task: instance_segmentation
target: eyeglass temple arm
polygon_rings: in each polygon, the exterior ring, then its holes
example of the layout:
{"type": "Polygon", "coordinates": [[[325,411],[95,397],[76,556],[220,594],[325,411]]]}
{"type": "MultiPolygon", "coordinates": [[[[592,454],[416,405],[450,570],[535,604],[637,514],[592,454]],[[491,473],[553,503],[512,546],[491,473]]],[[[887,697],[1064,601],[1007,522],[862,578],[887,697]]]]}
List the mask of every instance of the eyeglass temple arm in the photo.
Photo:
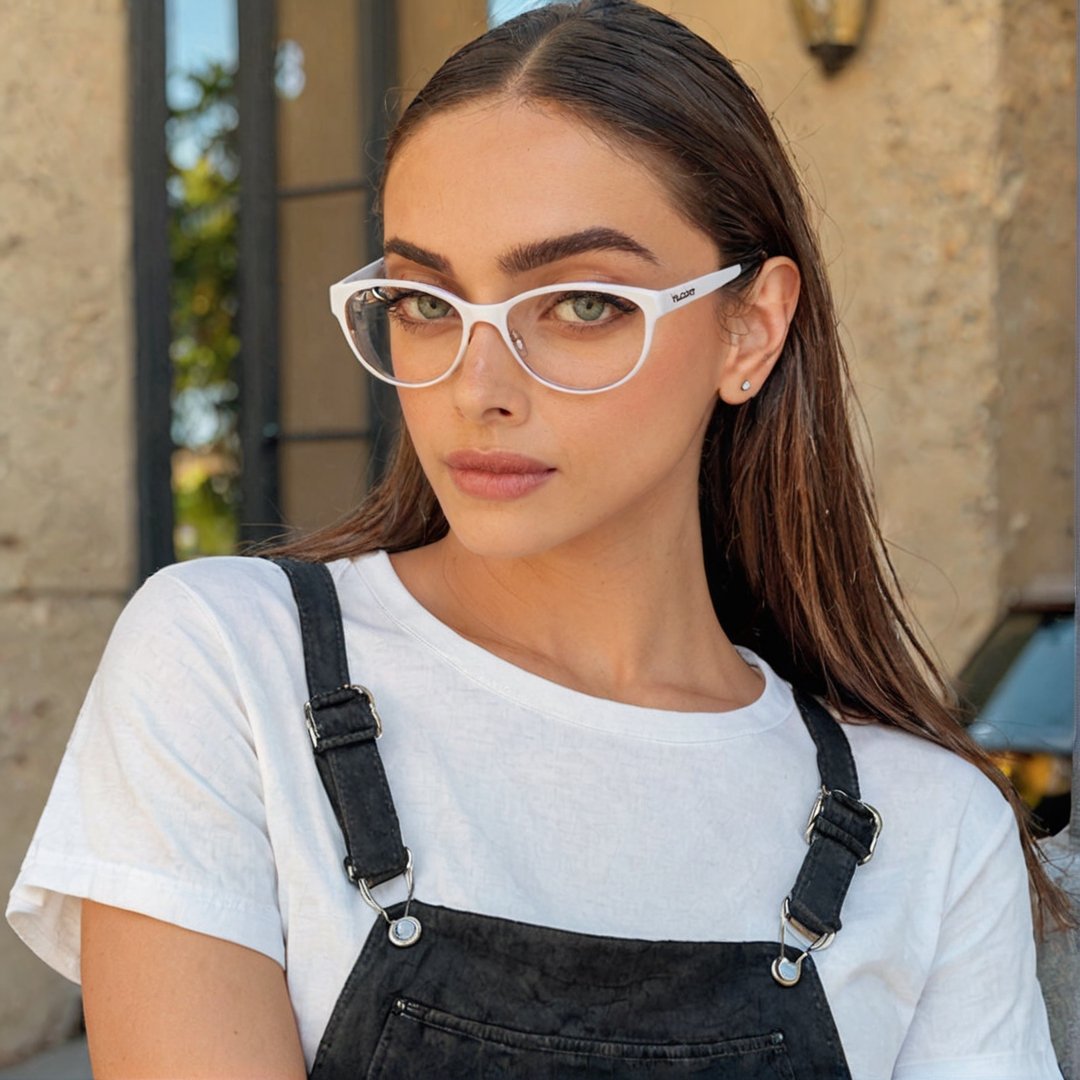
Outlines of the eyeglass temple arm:
{"type": "Polygon", "coordinates": [[[661,313],[664,314],[688,303],[713,293],[737,278],[742,272],[742,264],[736,264],[709,273],[663,292],[661,298],[661,313]]]}

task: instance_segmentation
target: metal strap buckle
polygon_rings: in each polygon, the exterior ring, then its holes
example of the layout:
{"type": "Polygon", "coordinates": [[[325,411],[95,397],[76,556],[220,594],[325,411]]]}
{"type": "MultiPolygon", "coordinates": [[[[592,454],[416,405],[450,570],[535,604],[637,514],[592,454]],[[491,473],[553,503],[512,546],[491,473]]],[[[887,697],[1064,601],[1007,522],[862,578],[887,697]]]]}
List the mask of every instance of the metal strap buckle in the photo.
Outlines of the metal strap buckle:
{"type": "Polygon", "coordinates": [[[831,945],[835,937],[835,931],[816,936],[790,915],[789,898],[785,898],[781,908],[779,936],[780,947],[778,956],[771,965],[771,973],[776,982],[785,987],[795,986],[800,981],[803,962],[809,953],[823,949],[831,945]],[[792,960],[787,957],[785,950],[785,938],[788,928],[807,942],[796,959],[792,960]]]}
{"type": "MultiPolygon", "coordinates": [[[[353,691],[359,696],[365,698],[375,723],[375,738],[381,737],[383,728],[381,718],[376,708],[373,696],[367,688],[359,684],[343,684],[335,693],[343,691],[353,691]]],[[[304,711],[308,733],[314,749],[318,749],[321,740],[324,736],[319,732],[315,717],[315,707],[312,700],[308,700],[304,706],[304,711]]]]}
{"type": "Polygon", "coordinates": [[[407,895],[402,915],[396,919],[391,918],[388,912],[373,897],[369,883],[357,873],[354,866],[346,859],[346,868],[349,878],[358,887],[365,902],[384,919],[388,926],[388,937],[390,942],[397,947],[406,947],[412,945],[420,938],[422,931],[421,923],[417,917],[408,913],[413,898],[414,880],[411,849],[405,848],[407,863],[400,876],[404,876],[407,887],[407,895]]]}
{"type": "Polygon", "coordinates": [[[843,801],[849,808],[857,812],[864,812],[873,821],[873,833],[868,845],[868,853],[858,861],[858,865],[864,865],[873,857],[882,828],[883,822],[881,815],[873,806],[853,797],[838,789],[829,790],[822,786],[813,805],[804,832],[804,839],[808,845],[813,842],[816,826],[827,797],[832,795],[843,801]]]}

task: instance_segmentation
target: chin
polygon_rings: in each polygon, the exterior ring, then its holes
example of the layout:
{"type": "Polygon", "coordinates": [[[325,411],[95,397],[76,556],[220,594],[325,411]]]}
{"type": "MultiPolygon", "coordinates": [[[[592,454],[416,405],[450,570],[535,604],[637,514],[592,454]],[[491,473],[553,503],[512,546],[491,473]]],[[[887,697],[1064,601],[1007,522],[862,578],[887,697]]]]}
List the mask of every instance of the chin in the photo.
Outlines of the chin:
{"type": "Polygon", "coordinates": [[[448,521],[450,542],[463,551],[480,558],[496,560],[513,560],[541,556],[573,540],[577,534],[570,535],[558,528],[550,513],[542,514],[522,512],[522,507],[483,508],[453,506],[444,506],[444,513],[448,521]]]}
{"type": "Polygon", "coordinates": [[[528,531],[516,525],[505,527],[497,524],[472,522],[458,529],[451,520],[449,529],[451,541],[462,550],[475,557],[491,560],[516,560],[539,556],[551,550],[554,545],[545,542],[534,530],[528,531]]]}

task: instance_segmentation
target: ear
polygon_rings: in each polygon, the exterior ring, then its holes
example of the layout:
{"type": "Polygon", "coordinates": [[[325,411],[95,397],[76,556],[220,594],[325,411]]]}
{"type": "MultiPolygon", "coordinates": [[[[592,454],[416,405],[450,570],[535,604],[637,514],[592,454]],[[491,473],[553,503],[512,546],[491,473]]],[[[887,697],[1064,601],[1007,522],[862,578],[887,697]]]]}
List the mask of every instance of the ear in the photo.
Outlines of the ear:
{"type": "Polygon", "coordinates": [[[798,268],[790,258],[777,256],[767,259],[763,264],[742,306],[732,320],[732,345],[723,362],[718,385],[719,397],[728,404],[741,404],[759,392],[781,353],[799,298],[801,278],[798,268]]]}

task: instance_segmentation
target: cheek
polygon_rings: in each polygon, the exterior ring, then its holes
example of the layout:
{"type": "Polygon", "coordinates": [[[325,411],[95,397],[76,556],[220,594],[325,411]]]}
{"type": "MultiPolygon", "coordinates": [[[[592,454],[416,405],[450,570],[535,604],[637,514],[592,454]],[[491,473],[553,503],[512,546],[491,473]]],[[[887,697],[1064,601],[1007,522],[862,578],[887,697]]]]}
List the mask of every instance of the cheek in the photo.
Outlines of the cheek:
{"type": "Polygon", "coordinates": [[[574,444],[570,459],[592,475],[603,478],[603,486],[611,490],[651,485],[676,472],[696,475],[702,436],[718,398],[708,384],[690,385],[690,381],[680,383],[677,375],[659,369],[650,374],[646,366],[626,386],[610,392],[610,399],[600,402],[562,432],[567,445],[574,444]]]}
{"type": "Polygon", "coordinates": [[[403,422],[419,459],[426,472],[430,472],[429,464],[435,452],[434,444],[439,430],[445,426],[445,412],[433,402],[440,395],[431,393],[433,388],[426,388],[422,391],[399,390],[398,395],[403,422]]]}
{"type": "Polygon", "coordinates": [[[642,368],[626,388],[631,391],[625,407],[640,419],[647,416],[652,423],[663,422],[694,426],[703,409],[710,413],[716,403],[726,346],[720,329],[708,312],[701,312],[706,317],[695,319],[686,318],[658,327],[652,348],[642,368]]]}
{"type": "Polygon", "coordinates": [[[689,320],[673,332],[657,338],[656,346],[637,375],[624,388],[627,392],[618,409],[618,426],[622,434],[625,454],[639,460],[650,455],[681,457],[698,446],[718,401],[718,375],[723,346],[714,323],[704,320],[694,324],[689,320]]]}

